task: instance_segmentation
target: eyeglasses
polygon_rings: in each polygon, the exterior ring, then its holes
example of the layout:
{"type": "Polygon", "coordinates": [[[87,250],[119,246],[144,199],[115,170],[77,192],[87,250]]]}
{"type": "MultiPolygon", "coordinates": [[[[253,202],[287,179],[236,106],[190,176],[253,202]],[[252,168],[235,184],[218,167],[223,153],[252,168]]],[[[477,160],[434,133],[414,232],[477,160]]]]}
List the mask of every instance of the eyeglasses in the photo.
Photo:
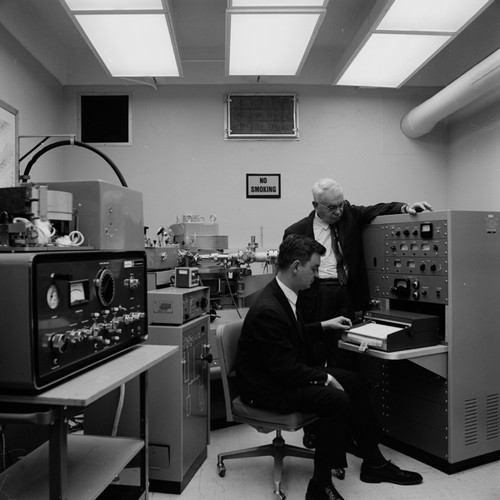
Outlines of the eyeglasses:
{"type": "Polygon", "coordinates": [[[341,211],[344,208],[345,200],[338,204],[326,205],[320,202],[316,201],[315,203],[318,205],[320,205],[328,211],[331,212],[337,211],[341,211]]]}

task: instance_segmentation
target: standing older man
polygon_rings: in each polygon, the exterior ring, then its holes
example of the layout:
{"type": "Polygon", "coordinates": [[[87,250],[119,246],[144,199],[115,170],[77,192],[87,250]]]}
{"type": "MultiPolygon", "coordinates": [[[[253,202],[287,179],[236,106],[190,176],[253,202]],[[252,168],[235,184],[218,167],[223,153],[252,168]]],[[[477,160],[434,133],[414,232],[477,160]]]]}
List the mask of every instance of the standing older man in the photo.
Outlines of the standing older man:
{"type": "MultiPolygon", "coordinates": [[[[380,203],[369,206],[354,205],[345,199],[341,185],[333,179],[325,178],[314,183],[312,190],[314,210],[306,217],[288,227],[284,233],[284,238],[291,234],[299,234],[309,236],[322,244],[327,250],[321,261],[318,278],[309,289],[300,293],[298,306],[306,323],[325,320],[342,314],[354,320],[368,308],[370,300],[367,274],[364,257],[362,237],[362,229],[377,216],[404,213],[412,214],[433,209],[427,202],[419,202],[408,204],[400,202],[380,203]]],[[[327,363],[332,366],[344,366],[350,362],[348,356],[341,356],[336,348],[336,339],[332,339],[331,345],[327,346],[328,356],[327,363]]]]}
{"type": "Polygon", "coordinates": [[[263,289],[245,317],[237,352],[236,373],[241,399],[248,404],[280,412],[300,411],[317,414],[318,418],[316,429],[318,437],[314,460],[314,471],[306,492],[306,500],[344,500],[331,482],[331,469],[346,467],[346,437],[350,431],[358,444],[360,455],[363,459],[360,475],[362,481],[371,483],[390,482],[402,485],[414,485],[422,482],[422,476],[418,473],[402,470],[384,457],[378,447],[382,434],[381,427],[372,413],[364,380],[356,372],[317,365],[312,350],[312,341],[331,335],[334,330],[346,330],[352,325],[349,319],[342,317],[305,325],[296,306],[297,293],[308,288],[317,276],[321,255],[325,254],[325,248],[312,238],[300,235],[290,235],[280,245],[277,263],[277,276],[263,289]]]}

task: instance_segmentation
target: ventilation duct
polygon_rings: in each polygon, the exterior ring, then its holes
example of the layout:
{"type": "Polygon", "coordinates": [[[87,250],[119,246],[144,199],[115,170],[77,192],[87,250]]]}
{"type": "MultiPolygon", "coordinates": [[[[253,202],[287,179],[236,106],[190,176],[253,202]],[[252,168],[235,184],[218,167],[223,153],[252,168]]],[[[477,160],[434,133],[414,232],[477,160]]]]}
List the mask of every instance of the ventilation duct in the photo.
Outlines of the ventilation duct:
{"type": "Polygon", "coordinates": [[[500,88],[500,48],[470,70],[432,97],[406,114],[401,121],[401,129],[408,138],[418,138],[430,132],[438,122],[479,98],[491,92],[500,88]]]}

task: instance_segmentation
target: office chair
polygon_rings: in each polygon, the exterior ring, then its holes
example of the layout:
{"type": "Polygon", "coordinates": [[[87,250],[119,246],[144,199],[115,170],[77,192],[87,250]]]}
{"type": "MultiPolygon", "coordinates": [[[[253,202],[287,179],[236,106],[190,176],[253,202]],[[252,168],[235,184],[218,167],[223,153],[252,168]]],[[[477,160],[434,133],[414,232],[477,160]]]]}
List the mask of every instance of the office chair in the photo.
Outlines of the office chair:
{"type": "MultiPolygon", "coordinates": [[[[217,461],[217,467],[219,476],[224,478],[226,470],[223,460],[252,457],[272,456],[274,460],[274,480],[275,486],[274,493],[282,500],[287,498],[281,489],[281,482],[283,459],[287,456],[314,459],[314,450],[304,448],[286,444],[281,434],[282,431],[296,431],[313,422],[317,419],[314,415],[298,412],[282,414],[254,407],[243,403],[230,379],[235,369],[237,346],[243,323],[243,319],[232,322],[220,325],[216,331],[216,339],[219,357],[227,421],[245,423],[255,428],[258,432],[265,433],[275,432],[275,436],[271,444],[231,452],[219,453],[217,461]]],[[[343,478],[344,471],[340,469],[336,471],[338,477],[343,478]]]]}

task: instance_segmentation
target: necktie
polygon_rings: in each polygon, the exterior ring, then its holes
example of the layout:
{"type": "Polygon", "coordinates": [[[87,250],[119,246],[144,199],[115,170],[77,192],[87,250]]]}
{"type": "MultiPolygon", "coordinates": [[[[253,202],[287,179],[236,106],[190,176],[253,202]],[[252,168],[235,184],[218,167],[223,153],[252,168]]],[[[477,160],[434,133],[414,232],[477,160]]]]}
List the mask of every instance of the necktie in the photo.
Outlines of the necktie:
{"type": "Polygon", "coordinates": [[[296,321],[301,339],[303,339],[303,329],[304,321],[300,310],[297,306],[295,310],[296,316],[296,321]]]}
{"type": "Polygon", "coordinates": [[[337,274],[340,285],[347,285],[347,277],[344,266],[344,259],[339,247],[338,240],[338,233],[336,228],[332,226],[331,231],[332,247],[337,264],[337,274]]]}

